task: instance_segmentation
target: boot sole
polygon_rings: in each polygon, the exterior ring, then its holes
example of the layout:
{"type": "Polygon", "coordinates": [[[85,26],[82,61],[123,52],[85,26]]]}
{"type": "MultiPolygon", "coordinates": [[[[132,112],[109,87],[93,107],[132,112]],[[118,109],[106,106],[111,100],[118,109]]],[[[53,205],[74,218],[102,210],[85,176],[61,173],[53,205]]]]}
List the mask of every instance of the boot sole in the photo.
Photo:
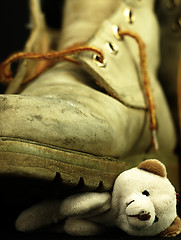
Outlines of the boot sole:
{"type": "Polygon", "coordinates": [[[61,185],[70,187],[71,189],[77,186],[80,191],[110,191],[112,188],[115,180],[118,175],[125,170],[135,167],[143,160],[151,158],[156,158],[163,162],[166,166],[169,178],[178,191],[180,191],[180,173],[179,160],[177,156],[171,153],[166,153],[160,152],[135,155],[123,159],[119,159],[97,156],[76,151],[69,150],[47,145],[43,145],[39,143],[20,139],[5,137],[0,137],[0,177],[22,178],[27,179],[31,181],[35,180],[35,186],[38,180],[51,182],[57,178],[61,185]]]}
{"type": "Polygon", "coordinates": [[[0,176],[20,177],[32,179],[38,179],[48,181],[53,181],[58,175],[62,183],[62,184],[74,187],[81,184],[88,190],[92,190],[101,189],[101,191],[110,191],[116,178],[121,172],[125,170],[125,163],[112,158],[94,156],[94,155],[79,152],[42,144],[26,140],[6,137],[0,137],[0,176]]]}

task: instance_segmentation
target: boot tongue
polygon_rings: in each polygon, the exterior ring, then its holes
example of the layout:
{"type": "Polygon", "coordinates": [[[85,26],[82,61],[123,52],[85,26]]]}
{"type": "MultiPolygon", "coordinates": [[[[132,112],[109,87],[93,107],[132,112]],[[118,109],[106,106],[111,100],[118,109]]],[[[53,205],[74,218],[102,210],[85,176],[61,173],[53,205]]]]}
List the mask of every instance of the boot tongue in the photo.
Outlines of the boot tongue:
{"type": "Polygon", "coordinates": [[[93,0],[89,1],[81,0],[66,0],[65,2],[63,18],[62,25],[62,29],[60,37],[59,49],[64,49],[78,43],[86,42],[92,36],[102,23],[104,19],[108,18],[115,10],[121,1],[122,0],[105,0],[107,1],[101,0],[93,0]]]}
{"type": "Polygon", "coordinates": [[[112,96],[127,106],[134,107],[132,108],[147,109],[147,104],[145,98],[143,87],[143,81],[140,69],[140,55],[138,43],[136,40],[128,36],[120,37],[119,34],[119,30],[137,34],[146,47],[146,51],[148,59],[148,72],[153,88],[156,83],[155,78],[155,74],[159,60],[158,45],[158,25],[151,6],[140,1],[139,0],[138,6],[129,6],[123,2],[121,4],[115,13],[107,20],[105,20],[96,33],[87,43],[87,45],[96,47],[102,51],[106,61],[102,65],[99,61],[98,57],[93,54],[81,53],[79,59],[82,63],[83,67],[94,77],[97,83],[105,89],[112,96]],[[149,24],[144,27],[142,21],[149,22],[149,24]],[[153,52],[155,57],[154,62],[152,58],[153,52]],[[154,34],[152,33],[154,28],[154,34]]]}

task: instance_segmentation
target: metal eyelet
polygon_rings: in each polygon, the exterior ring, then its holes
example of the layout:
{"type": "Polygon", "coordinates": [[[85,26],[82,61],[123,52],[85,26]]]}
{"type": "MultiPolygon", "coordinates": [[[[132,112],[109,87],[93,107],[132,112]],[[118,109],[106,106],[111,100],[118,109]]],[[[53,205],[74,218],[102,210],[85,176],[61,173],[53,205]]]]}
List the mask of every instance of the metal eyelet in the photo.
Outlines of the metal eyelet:
{"type": "Polygon", "coordinates": [[[128,23],[131,24],[133,24],[135,21],[135,17],[132,10],[130,8],[126,8],[124,11],[124,14],[126,18],[128,23]]]}
{"type": "Polygon", "coordinates": [[[106,67],[106,63],[105,58],[102,63],[100,60],[100,56],[94,53],[92,56],[93,61],[100,67],[106,67]]]}
{"type": "Polygon", "coordinates": [[[116,55],[118,53],[118,49],[116,45],[110,42],[107,42],[106,45],[106,49],[112,54],[116,55]]]}
{"type": "Polygon", "coordinates": [[[113,30],[113,34],[116,39],[119,40],[119,41],[124,39],[122,35],[121,37],[119,33],[120,31],[120,30],[119,26],[115,25],[113,25],[112,30],[113,30]]]}
{"type": "Polygon", "coordinates": [[[178,2],[177,4],[178,0],[167,0],[166,5],[167,9],[171,10],[175,9],[176,6],[177,8],[178,2]]]}
{"type": "Polygon", "coordinates": [[[179,16],[173,24],[172,24],[171,28],[174,33],[178,33],[181,32],[181,15],[180,18],[179,16]]]}

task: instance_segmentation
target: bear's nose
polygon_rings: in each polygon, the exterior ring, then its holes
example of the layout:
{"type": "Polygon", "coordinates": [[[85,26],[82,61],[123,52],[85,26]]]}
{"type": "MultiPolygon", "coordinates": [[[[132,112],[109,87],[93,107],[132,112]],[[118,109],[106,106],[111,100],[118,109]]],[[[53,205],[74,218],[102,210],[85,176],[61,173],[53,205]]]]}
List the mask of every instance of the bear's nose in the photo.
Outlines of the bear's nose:
{"type": "Polygon", "coordinates": [[[139,216],[137,216],[139,220],[144,221],[146,221],[150,219],[151,217],[150,213],[145,213],[143,210],[142,212],[137,215],[139,216]]]}
{"type": "Polygon", "coordinates": [[[146,221],[150,219],[151,217],[150,213],[147,213],[143,211],[138,214],[136,215],[129,215],[129,217],[133,217],[137,218],[142,221],[146,221]]]}

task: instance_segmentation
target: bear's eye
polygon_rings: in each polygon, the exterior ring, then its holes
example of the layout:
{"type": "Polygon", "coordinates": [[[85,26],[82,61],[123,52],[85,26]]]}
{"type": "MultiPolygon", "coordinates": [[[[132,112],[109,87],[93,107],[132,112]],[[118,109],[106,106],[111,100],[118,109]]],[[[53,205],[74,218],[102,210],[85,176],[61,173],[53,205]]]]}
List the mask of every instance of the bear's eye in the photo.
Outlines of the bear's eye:
{"type": "Polygon", "coordinates": [[[157,216],[155,216],[154,224],[155,223],[159,221],[159,220],[157,216]]]}
{"type": "Polygon", "coordinates": [[[151,194],[146,190],[145,189],[142,193],[143,195],[148,196],[151,194]]]}

